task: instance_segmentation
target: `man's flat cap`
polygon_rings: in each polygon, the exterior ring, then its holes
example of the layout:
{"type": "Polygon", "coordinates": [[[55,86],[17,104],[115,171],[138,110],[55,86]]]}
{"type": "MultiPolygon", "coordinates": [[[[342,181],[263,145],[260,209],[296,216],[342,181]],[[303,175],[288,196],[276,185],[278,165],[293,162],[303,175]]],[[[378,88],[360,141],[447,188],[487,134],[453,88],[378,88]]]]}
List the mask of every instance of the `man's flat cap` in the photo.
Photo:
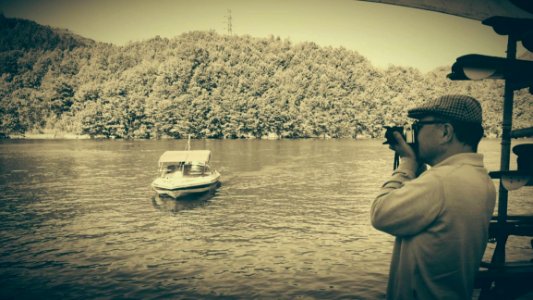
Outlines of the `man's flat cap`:
{"type": "Polygon", "coordinates": [[[451,121],[456,121],[480,124],[482,123],[482,109],[480,103],[475,99],[471,97],[463,95],[445,95],[425,102],[421,106],[408,110],[408,117],[416,119],[420,119],[428,115],[433,115],[444,118],[451,121]]]}

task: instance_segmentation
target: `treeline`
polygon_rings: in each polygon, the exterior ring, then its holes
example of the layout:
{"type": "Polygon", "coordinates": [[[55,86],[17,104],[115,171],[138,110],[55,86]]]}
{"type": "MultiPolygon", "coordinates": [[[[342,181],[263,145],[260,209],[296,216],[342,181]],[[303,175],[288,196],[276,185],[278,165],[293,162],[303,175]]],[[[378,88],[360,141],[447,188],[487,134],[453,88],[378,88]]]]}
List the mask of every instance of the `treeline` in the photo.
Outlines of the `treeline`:
{"type": "MultiPolygon", "coordinates": [[[[454,82],[445,78],[451,67],[444,67],[424,74],[416,69],[392,66],[386,69],[375,68],[367,59],[356,52],[342,48],[321,47],[311,42],[295,44],[277,37],[261,38],[221,35],[214,32],[190,32],[171,39],[157,37],[123,46],[95,42],[62,30],[53,29],[24,20],[10,19],[0,15],[0,72],[0,133],[4,135],[23,134],[29,132],[54,132],[91,135],[97,137],[136,138],[184,137],[190,134],[197,138],[241,138],[275,136],[288,138],[305,137],[377,137],[382,135],[382,125],[407,123],[406,109],[427,99],[446,93],[465,93],[478,98],[483,104],[486,132],[491,135],[499,135],[503,86],[502,81],[454,82]]],[[[533,114],[527,90],[516,92],[515,127],[528,126],[533,114]]]]}
{"type": "Polygon", "coordinates": [[[65,29],[55,29],[48,26],[42,26],[32,21],[22,19],[6,18],[0,11],[0,52],[4,52],[12,50],[23,50],[36,49],[51,50],[56,49],[67,50],[82,46],[90,46],[95,45],[95,41],[74,34],[65,29]]]}

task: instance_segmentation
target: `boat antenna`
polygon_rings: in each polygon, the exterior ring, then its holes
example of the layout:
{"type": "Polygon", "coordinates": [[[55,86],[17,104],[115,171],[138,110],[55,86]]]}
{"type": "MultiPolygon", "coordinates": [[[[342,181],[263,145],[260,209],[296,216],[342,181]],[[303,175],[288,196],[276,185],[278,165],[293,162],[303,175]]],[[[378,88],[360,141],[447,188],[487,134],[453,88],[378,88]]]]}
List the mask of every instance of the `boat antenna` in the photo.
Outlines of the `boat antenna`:
{"type": "Polygon", "coordinates": [[[188,138],[188,140],[186,150],[189,151],[190,151],[191,147],[190,146],[191,136],[189,133],[188,138]]]}

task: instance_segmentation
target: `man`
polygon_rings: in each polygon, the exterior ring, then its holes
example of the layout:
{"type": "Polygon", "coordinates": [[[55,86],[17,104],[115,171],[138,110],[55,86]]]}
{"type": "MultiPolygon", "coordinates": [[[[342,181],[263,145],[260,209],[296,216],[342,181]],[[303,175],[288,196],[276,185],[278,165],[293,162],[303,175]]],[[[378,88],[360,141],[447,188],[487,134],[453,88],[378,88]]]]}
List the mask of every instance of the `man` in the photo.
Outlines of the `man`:
{"type": "Polygon", "coordinates": [[[475,275],[479,267],[488,239],[488,226],[494,209],[496,194],[494,185],[483,165],[483,156],[477,153],[478,144],[483,135],[481,106],[475,98],[459,95],[448,95],[427,102],[421,106],[408,111],[408,117],[418,119],[413,125],[416,142],[412,149],[404,140],[401,134],[395,132],[396,144],[390,146],[399,154],[401,162],[371,205],[371,220],[374,227],[396,237],[392,258],[387,293],[387,299],[471,299],[475,275]],[[432,168],[417,176],[425,163],[432,168]]]}

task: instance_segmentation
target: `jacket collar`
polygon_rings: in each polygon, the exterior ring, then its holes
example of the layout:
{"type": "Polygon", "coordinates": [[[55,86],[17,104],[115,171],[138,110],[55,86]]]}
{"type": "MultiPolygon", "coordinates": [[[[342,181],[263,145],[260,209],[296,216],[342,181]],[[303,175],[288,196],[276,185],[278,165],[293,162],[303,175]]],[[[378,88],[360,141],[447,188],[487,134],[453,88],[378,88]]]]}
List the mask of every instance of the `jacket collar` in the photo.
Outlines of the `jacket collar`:
{"type": "Polygon", "coordinates": [[[436,167],[449,165],[466,164],[475,166],[479,167],[483,167],[483,155],[478,153],[460,153],[451,156],[440,162],[436,165],[432,167],[436,167]]]}

